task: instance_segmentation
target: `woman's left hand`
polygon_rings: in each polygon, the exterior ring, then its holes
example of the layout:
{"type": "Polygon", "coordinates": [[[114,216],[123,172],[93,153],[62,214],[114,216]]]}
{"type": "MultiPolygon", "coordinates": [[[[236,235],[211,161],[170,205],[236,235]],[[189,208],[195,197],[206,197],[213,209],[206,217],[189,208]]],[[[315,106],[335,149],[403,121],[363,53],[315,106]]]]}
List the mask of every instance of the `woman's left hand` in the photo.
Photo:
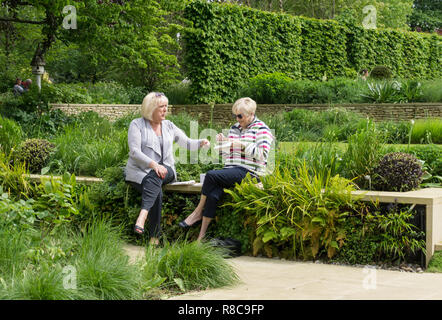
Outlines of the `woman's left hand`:
{"type": "Polygon", "coordinates": [[[211,147],[210,146],[210,142],[206,139],[203,139],[200,144],[200,148],[206,147],[207,148],[211,147]]]}
{"type": "Polygon", "coordinates": [[[237,148],[241,149],[245,146],[237,139],[232,139],[230,140],[233,148],[237,148]]]}

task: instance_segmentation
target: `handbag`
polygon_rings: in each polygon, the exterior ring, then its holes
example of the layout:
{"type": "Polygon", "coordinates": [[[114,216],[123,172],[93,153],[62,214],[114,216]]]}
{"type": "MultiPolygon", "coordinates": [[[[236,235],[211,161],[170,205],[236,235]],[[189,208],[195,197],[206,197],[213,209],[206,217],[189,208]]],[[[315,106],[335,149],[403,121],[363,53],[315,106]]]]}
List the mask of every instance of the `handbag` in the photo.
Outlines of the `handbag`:
{"type": "Polygon", "coordinates": [[[229,257],[236,257],[241,255],[241,242],[238,240],[232,238],[226,237],[228,238],[221,237],[217,237],[219,238],[215,238],[210,241],[211,245],[215,247],[226,249],[226,252],[229,257]]]}

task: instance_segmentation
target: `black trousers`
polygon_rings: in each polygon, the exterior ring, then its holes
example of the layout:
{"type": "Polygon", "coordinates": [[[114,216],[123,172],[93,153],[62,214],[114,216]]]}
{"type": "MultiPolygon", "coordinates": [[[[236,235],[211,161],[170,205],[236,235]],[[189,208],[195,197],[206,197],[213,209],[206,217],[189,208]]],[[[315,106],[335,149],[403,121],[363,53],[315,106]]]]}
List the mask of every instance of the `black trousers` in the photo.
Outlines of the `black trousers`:
{"type": "MultiPolygon", "coordinates": [[[[203,212],[203,217],[214,218],[216,211],[219,202],[222,198],[224,194],[224,188],[228,188],[233,187],[236,183],[240,183],[246,176],[250,171],[244,168],[239,166],[225,168],[218,170],[211,170],[206,173],[203,184],[202,189],[202,194],[207,197],[205,206],[203,212]]],[[[252,173],[250,173],[253,177],[252,173]]]]}
{"type": "Polygon", "coordinates": [[[141,193],[142,198],[141,203],[141,209],[145,209],[149,212],[148,215],[149,233],[150,237],[154,237],[158,238],[161,234],[161,221],[162,201],[163,197],[162,186],[173,181],[174,177],[174,172],[171,168],[163,164],[163,166],[167,169],[167,173],[164,179],[160,179],[154,170],[151,170],[143,179],[141,184],[130,182],[130,183],[137,191],[141,193]]]}

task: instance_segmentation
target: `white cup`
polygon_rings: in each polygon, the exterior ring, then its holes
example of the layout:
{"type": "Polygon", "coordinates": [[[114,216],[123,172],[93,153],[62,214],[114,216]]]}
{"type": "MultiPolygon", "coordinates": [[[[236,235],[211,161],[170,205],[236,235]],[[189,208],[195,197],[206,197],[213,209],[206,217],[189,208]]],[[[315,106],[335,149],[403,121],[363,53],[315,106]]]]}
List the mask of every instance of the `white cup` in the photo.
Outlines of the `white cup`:
{"type": "Polygon", "coordinates": [[[200,174],[200,183],[203,184],[203,182],[204,184],[205,174],[200,174]]]}

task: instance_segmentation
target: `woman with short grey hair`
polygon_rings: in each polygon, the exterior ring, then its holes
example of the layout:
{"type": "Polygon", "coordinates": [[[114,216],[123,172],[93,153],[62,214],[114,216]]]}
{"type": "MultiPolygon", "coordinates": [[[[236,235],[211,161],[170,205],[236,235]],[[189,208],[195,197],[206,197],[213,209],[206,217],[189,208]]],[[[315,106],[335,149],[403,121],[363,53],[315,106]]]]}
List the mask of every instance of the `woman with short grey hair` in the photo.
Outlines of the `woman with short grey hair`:
{"type": "Polygon", "coordinates": [[[134,232],[138,235],[144,234],[144,227],[145,221],[149,216],[149,229],[150,243],[158,245],[161,232],[162,186],[176,180],[176,172],[173,155],[173,143],[177,142],[179,146],[192,150],[196,150],[204,146],[210,146],[208,139],[189,139],[183,131],[170,121],[165,119],[167,114],[168,100],[164,94],[159,92],[150,92],[143,100],[141,108],[141,117],[133,120],[130,124],[128,131],[129,157],[125,170],[126,180],[137,190],[141,193],[142,197],[141,209],[134,227],[134,232]]]}
{"type": "Polygon", "coordinates": [[[256,102],[252,99],[248,97],[238,99],[233,105],[232,110],[233,116],[237,123],[231,127],[227,138],[221,132],[216,136],[216,140],[221,143],[224,147],[220,149],[225,160],[225,167],[219,170],[209,170],[205,176],[201,192],[201,197],[199,203],[192,213],[184,220],[179,223],[179,226],[185,229],[197,224],[201,222],[200,232],[197,240],[200,241],[204,238],[208,227],[210,223],[215,217],[219,201],[223,198],[224,189],[233,187],[236,183],[240,184],[243,179],[248,175],[257,179],[269,173],[267,169],[267,161],[272,143],[274,138],[268,126],[255,115],[256,109],[256,102]]]}

